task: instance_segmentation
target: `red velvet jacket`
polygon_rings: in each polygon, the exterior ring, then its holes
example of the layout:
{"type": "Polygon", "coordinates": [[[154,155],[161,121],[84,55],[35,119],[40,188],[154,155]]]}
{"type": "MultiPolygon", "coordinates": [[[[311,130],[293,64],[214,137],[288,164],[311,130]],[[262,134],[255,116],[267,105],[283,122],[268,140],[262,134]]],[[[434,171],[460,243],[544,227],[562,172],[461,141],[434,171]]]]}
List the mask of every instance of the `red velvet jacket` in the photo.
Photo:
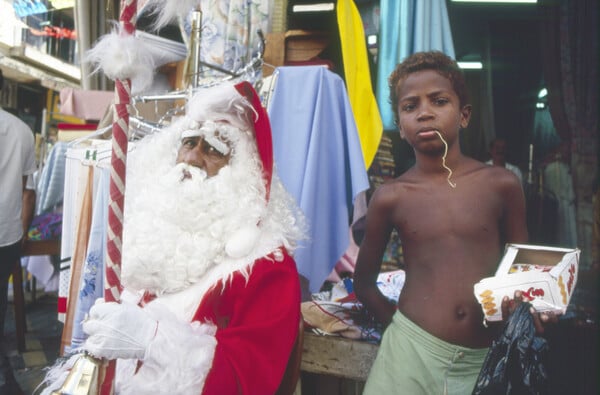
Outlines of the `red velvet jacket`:
{"type": "Polygon", "coordinates": [[[213,288],[205,295],[194,316],[194,320],[202,322],[212,321],[218,328],[216,334],[217,343],[212,367],[206,379],[203,391],[204,395],[251,394],[273,394],[277,389],[283,376],[290,353],[297,335],[300,316],[300,284],[297,270],[294,260],[285,252],[283,261],[278,262],[268,257],[255,261],[247,281],[241,273],[236,272],[223,288],[222,283],[213,288]]]}

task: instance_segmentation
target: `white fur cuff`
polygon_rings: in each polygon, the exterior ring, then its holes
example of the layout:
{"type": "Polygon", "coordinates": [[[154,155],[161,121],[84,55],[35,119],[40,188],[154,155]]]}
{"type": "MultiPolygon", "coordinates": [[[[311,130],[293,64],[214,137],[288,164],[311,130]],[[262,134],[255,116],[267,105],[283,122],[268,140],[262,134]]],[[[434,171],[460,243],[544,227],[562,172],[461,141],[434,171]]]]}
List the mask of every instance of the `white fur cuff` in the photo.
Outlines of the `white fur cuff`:
{"type": "Polygon", "coordinates": [[[135,373],[136,361],[119,360],[116,389],[118,394],[182,394],[201,393],[208,373],[211,367],[217,342],[215,336],[216,329],[215,325],[181,322],[169,313],[168,317],[163,316],[159,321],[158,330],[156,336],[147,348],[142,367],[135,373]]]}

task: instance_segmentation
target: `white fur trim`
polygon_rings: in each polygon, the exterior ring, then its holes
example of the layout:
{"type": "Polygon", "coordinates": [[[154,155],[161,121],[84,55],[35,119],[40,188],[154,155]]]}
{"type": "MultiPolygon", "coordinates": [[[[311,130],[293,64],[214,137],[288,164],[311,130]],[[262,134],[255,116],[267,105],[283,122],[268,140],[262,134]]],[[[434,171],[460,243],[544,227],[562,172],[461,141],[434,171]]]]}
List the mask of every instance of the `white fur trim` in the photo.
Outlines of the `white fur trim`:
{"type": "Polygon", "coordinates": [[[150,86],[154,76],[155,62],[152,55],[155,50],[147,43],[133,35],[122,34],[115,28],[112,32],[101,37],[96,43],[93,48],[88,51],[85,56],[85,61],[94,64],[96,67],[94,71],[102,70],[106,76],[113,80],[118,80],[132,79],[133,91],[141,92],[150,86]]]}
{"type": "Polygon", "coordinates": [[[133,394],[201,394],[205,381],[212,364],[217,343],[215,336],[216,327],[211,324],[189,323],[176,319],[171,312],[156,304],[150,304],[144,308],[159,322],[156,336],[147,349],[141,368],[135,373],[137,361],[131,360],[119,360],[117,366],[117,373],[115,386],[116,392],[122,395],[133,394]]]}
{"type": "Polygon", "coordinates": [[[249,253],[257,242],[260,236],[260,232],[258,227],[246,226],[234,232],[227,242],[225,246],[226,253],[233,258],[239,258],[243,257],[249,253]]]}
{"type": "MultiPolygon", "coordinates": [[[[173,293],[164,293],[149,304],[160,304],[172,311],[180,320],[190,322],[193,317],[203,296],[213,287],[217,285],[220,281],[225,282],[238,272],[247,278],[250,274],[253,264],[255,260],[265,256],[278,249],[274,248],[266,248],[263,250],[256,250],[252,251],[254,258],[248,264],[247,256],[239,259],[231,259],[213,267],[204,274],[201,279],[192,285],[181,291],[173,293]]],[[[279,256],[278,253],[273,255],[279,256]]]]}
{"type": "Polygon", "coordinates": [[[178,19],[179,18],[183,18],[200,2],[197,0],[148,0],[147,5],[151,12],[157,14],[156,21],[154,24],[153,28],[157,30],[178,19]]]}
{"type": "MultiPolygon", "coordinates": [[[[159,322],[156,335],[147,348],[141,369],[136,373],[138,360],[118,360],[114,392],[120,395],[157,394],[200,394],[212,364],[217,343],[216,338],[216,326],[209,323],[203,324],[176,317],[167,304],[154,301],[145,306],[144,310],[154,319],[159,322]]],[[[46,375],[40,387],[45,386],[42,395],[51,395],[53,391],[61,388],[70,371],[82,354],[75,354],[65,360],[58,360],[46,375]]],[[[195,297],[195,303],[187,303],[193,311],[186,316],[191,317],[195,311],[200,299],[198,293],[187,293],[188,298],[195,297]]],[[[135,298],[134,294],[128,293],[128,298],[135,298]]]]}
{"type": "Polygon", "coordinates": [[[254,129],[254,123],[252,117],[256,116],[256,112],[249,101],[237,91],[233,83],[227,82],[215,87],[205,88],[197,91],[187,104],[186,116],[191,119],[200,122],[204,122],[208,120],[217,121],[226,121],[237,128],[244,131],[254,129]]]}

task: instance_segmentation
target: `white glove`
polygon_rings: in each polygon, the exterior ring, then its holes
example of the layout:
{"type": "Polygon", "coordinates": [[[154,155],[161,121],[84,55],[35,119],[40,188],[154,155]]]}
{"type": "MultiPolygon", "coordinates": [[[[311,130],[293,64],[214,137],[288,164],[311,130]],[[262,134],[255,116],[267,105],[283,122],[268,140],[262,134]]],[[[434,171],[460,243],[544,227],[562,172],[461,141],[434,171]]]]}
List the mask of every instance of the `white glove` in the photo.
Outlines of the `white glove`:
{"type": "Polygon", "coordinates": [[[157,332],[158,322],[150,317],[144,310],[136,305],[128,303],[121,303],[110,302],[106,303],[97,303],[90,309],[89,316],[83,323],[83,330],[89,336],[82,347],[94,356],[111,360],[119,358],[124,359],[136,359],[143,360],[147,348],[157,332]]]}

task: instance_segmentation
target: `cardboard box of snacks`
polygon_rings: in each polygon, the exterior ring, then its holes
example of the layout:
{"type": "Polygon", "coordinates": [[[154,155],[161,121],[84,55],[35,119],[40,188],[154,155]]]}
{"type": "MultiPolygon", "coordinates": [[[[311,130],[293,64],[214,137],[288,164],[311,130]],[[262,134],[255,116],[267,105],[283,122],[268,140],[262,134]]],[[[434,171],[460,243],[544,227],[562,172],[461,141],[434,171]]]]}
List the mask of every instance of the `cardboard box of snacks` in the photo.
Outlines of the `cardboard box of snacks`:
{"type": "Polygon", "coordinates": [[[546,312],[565,313],[577,281],[578,265],[580,249],[573,249],[523,244],[506,244],[505,253],[494,276],[483,279],[474,286],[474,294],[481,305],[486,319],[490,321],[498,321],[502,319],[501,302],[504,295],[512,298],[518,289],[522,292],[524,300],[530,302],[537,311],[546,312]]]}

